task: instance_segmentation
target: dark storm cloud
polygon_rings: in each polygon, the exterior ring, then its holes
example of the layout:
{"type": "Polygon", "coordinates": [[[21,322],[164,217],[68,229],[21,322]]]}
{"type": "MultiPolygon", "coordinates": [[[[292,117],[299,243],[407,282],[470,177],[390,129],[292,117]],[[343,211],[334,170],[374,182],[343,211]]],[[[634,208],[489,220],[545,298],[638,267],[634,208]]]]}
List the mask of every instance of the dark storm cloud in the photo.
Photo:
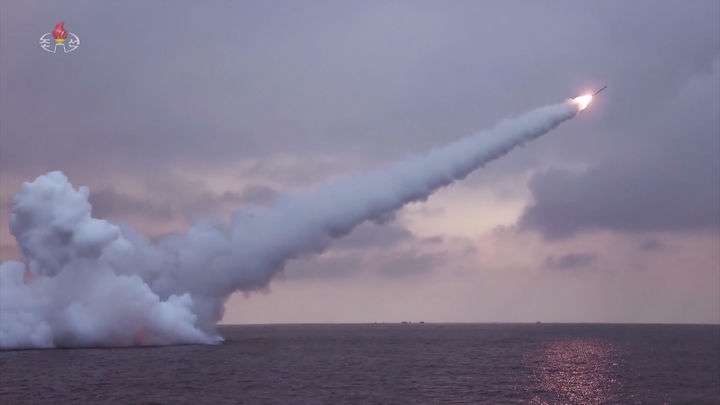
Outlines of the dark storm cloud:
{"type": "Polygon", "coordinates": [[[597,260],[597,255],[590,253],[571,253],[559,257],[553,256],[546,257],[545,263],[546,267],[552,269],[562,269],[560,270],[585,268],[593,263],[597,260]]]}
{"type": "MultiPolygon", "coordinates": [[[[287,186],[312,184],[358,168],[376,166],[471,133],[522,110],[561,99],[606,83],[610,85],[589,111],[552,135],[489,166],[464,182],[494,185],[507,174],[527,172],[554,160],[591,169],[580,175],[554,170],[538,174],[531,184],[537,205],[529,208],[520,224],[557,237],[592,228],[631,230],[711,228],[717,217],[709,207],[717,203],[714,159],[717,112],[691,99],[678,100],[674,108],[665,107],[692,78],[708,76],[720,50],[717,1],[663,1],[530,3],[458,1],[449,3],[429,2],[143,2],[3,2],[0,17],[0,106],[0,175],[30,179],[49,169],[62,169],[73,179],[93,177],[101,183],[118,171],[161,185],[175,167],[224,169],[239,162],[250,162],[240,176],[279,179],[287,186]],[[82,38],[81,48],[69,55],[48,55],[37,46],[38,38],[61,20],[82,38]]],[[[182,214],[200,218],[224,203],[266,204],[273,196],[270,190],[247,190],[248,196],[190,193],[184,203],[172,202],[182,214]]],[[[160,209],[169,202],[137,196],[140,201],[106,201],[105,205],[135,205],[141,213],[160,209]]],[[[706,82],[706,89],[717,92],[717,82],[706,82]]],[[[174,200],[186,199],[185,193],[172,194],[174,200]]]]}
{"type": "MultiPolygon", "coordinates": [[[[513,112],[572,95],[584,86],[612,79],[612,88],[629,95],[642,93],[662,96],[685,76],[702,69],[707,53],[715,50],[716,3],[696,1],[684,8],[673,2],[613,2],[594,5],[570,2],[561,5],[464,2],[365,2],[179,3],[177,2],[75,2],[71,8],[64,3],[4,2],[2,15],[3,147],[2,165],[5,170],[60,168],[67,171],[92,165],[98,170],[122,168],[142,171],[149,166],[186,165],[220,166],[238,159],[279,154],[348,156],[368,162],[391,159],[460,137],[513,112]],[[50,56],[37,47],[37,37],[51,28],[60,14],[84,42],[75,54],[50,56]]],[[[627,99],[616,103],[621,114],[646,108],[627,99]]]]}
{"type": "Polygon", "coordinates": [[[629,141],[627,145],[618,144],[615,153],[600,160],[586,171],[579,173],[555,169],[540,172],[529,182],[535,203],[528,207],[520,220],[521,228],[537,229],[550,238],[566,237],[583,230],[606,229],[634,232],[704,230],[717,232],[720,225],[720,126],[717,113],[720,109],[720,65],[717,59],[714,69],[710,74],[690,78],[671,100],[659,106],[647,116],[645,125],[624,130],[621,135],[629,141]]]}

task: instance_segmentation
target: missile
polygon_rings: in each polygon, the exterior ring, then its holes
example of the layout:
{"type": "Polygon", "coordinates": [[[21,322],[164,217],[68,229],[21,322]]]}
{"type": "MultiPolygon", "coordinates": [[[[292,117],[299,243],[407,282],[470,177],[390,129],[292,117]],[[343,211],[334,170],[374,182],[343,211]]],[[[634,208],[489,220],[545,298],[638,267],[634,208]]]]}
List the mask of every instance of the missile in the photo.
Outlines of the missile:
{"type": "MultiPolygon", "coordinates": [[[[607,88],[607,85],[605,85],[598,90],[591,94],[587,94],[585,95],[590,96],[592,97],[596,96],[601,92],[607,88]]],[[[574,98],[583,97],[584,95],[580,94],[582,95],[575,96],[574,98]]]]}

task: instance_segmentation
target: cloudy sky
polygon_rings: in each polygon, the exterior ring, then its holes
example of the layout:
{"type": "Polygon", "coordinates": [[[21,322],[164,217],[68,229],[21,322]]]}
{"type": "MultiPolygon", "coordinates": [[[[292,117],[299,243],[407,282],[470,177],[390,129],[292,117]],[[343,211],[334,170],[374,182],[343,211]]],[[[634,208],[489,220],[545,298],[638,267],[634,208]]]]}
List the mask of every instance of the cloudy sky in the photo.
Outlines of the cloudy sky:
{"type": "Polygon", "coordinates": [[[0,251],[3,261],[20,257],[8,227],[12,197],[23,183],[51,170],[63,170],[75,185],[89,185],[95,216],[131,225],[153,238],[180,231],[201,218],[228,220],[235,208],[268,205],[278,194],[311,189],[331,179],[378,168],[493,125],[499,120],[609,84],[608,89],[583,113],[559,129],[432,196],[427,202],[411,204],[384,225],[365,224],[321,255],[296,259],[266,291],[234,295],[228,303],[224,323],[294,322],[455,321],[720,322],[720,4],[716,1],[551,2],[295,1],[254,2],[98,1],[43,2],[4,0],[0,4],[0,251]],[[42,51],[37,40],[61,21],[82,40],[74,53],[53,55],[42,51]]]}

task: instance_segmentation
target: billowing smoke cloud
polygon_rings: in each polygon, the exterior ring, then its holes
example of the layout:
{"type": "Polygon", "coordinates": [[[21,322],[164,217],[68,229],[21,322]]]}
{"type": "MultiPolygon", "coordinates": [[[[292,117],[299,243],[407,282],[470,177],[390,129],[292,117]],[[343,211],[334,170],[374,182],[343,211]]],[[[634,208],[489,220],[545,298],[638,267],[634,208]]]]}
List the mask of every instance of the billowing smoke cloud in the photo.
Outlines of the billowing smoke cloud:
{"type": "Polygon", "coordinates": [[[230,226],[204,222],[191,227],[186,233],[167,237],[155,243],[129,228],[121,228],[104,220],[92,218],[87,187],[75,189],[62,172],[51,172],[25,184],[14,198],[10,226],[26,262],[8,261],[0,264],[0,347],[6,349],[40,347],[157,345],[184,343],[214,343],[222,341],[215,328],[223,313],[224,302],[231,293],[265,287],[290,259],[324,250],[332,239],[344,235],[366,220],[380,220],[409,202],[426,199],[431,193],[510,151],[514,147],[541,135],[577,114],[581,107],[576,100],[563,103],[538,109],[499,124],[494,129],[465,138],[421,156],[406,159],[384,170],[352,176],[329,183],[311,193],[278,196],[269,209],[255,212],[237,211],[230,226]]]}

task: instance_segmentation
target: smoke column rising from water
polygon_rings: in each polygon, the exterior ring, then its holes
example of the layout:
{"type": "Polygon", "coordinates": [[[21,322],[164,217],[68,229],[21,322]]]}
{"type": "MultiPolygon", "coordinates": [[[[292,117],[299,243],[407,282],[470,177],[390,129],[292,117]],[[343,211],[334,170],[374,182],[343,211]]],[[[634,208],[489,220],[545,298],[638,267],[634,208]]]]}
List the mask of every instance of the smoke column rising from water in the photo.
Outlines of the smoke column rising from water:
{"type": "Polygon", "coordinates": [[[436,190],[466,176],[483,165],[506,154],[515,147],[540,136],[577,114],[583,108],[577,100],[569,100],[563,103],[540,108],[501,123],[491,130],[461,139],[424,155],[406,159],[388,168],[333,181],[310,193],[279,196],[267,211],[251,214],[239,210],[228,226],[204,222],[194,225],[185,233],[167,237],[154,244],[130,228],[121,228],[105,220],[92,218],[88,187],[74,188],[62,172],[51,172],[23,185],[19,194],[14,197],[10,225],[25,261],[7,261],[0,265],[0,349],[93,346],[163,345],[185,343],[216,343],[223,340],[216,332],[216,324],[222,317],[225,301],[234,291],[249,291],[265,287],[290,259],[324,250],[332,239],[346,234],[362,222],[381,218],[411,202],[425,199],[436,190]],[[25,280],[26,266],[35,277],[30,283],[25,280]]]}

